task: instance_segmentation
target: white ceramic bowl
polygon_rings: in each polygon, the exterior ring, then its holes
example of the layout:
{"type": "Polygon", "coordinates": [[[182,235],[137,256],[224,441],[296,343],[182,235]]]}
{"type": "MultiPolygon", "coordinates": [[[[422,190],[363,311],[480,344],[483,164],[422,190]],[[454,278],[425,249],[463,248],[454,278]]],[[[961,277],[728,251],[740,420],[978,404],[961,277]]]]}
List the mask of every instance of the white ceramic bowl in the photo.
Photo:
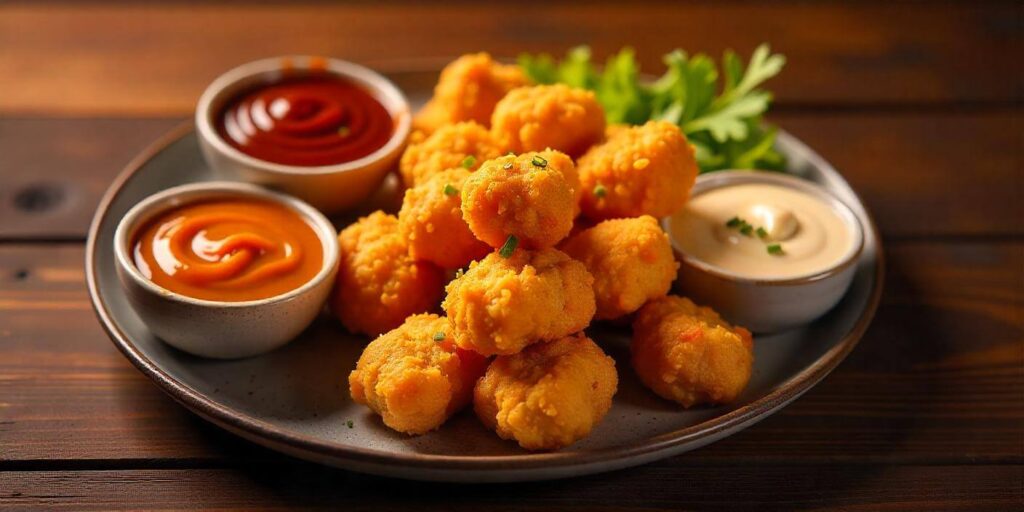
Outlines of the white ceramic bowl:
{"type": "Polygon", "coordinates": [[[773,279],[746,277],[712,265],[683,252],[679,244],[672,236],[671,217],[662,220],[663,227],[670,235],[675,253],[680,262],[679,277],[675,285],[679,292],[700,304],[712,307],[730,322],[760,333],[778,332],[804,325],[823,315],[838,303],[849,287],[856,269],[856,263],[863,247],[863,230],[855,214],[839,199],[823,188],[809,181],[785,174],[757,171],[718,171],[699,176],[692,191],[692,197],[718,188],[746,183],[772,184],[798,190],[820,199],[836,211],[850,229],[854,241],[849,250],[831,267],[810,275],[793,278],[773,279]]]}
{"type": "Polygon", "coordinates": [[[120,220],[114,236],[114,250],[118,277],[132,307],[154,335],[171,345],[195,355],[223,359],[247,357],[267,352],[286,344],[304,330],[321,311],[333,284],[339,261],[339,247],[334,227],[320,212],[302,201],[252,185],[229,182],[205,182],[174,187],[150,196],[137,204],[120,220]],[[134,264],[131,254],[134,235],[147,221],[168,209],[201,200],[238,197],[255,198],[276,202],[299,214],[315,231],[322,244],[323,266],[313,278],[301,286],[283,294],[259,300],[232,302],[195,299],[160,287],[145,277],[134,264]]]}
{"type": "Polygon", "coordinates": [[[208,86],[197,104],[195,119],[201,149],[205,159],[220,178],[258,184],[285,192],[304,200],[328,214],[336,213],[352,207],[375,191],[401,154],[411,127],[411,109],[405,96],[392,82],[370,69],[343,60],[304,56],[284,56],[254,61],[227,71],[208,86]],[[371,154],[356,160],[339,164],[309,167],[280,164],[249,156],[226,142],[217,131],[218,118],[228,102],[254,87],[275,82],[286,76],[298,76],[313,69],[314,64],[325,68],[316,71],[332,74],[360,85],[380,102],[390,114],[394,123],[394,132],[386,144],[371,154]]]}

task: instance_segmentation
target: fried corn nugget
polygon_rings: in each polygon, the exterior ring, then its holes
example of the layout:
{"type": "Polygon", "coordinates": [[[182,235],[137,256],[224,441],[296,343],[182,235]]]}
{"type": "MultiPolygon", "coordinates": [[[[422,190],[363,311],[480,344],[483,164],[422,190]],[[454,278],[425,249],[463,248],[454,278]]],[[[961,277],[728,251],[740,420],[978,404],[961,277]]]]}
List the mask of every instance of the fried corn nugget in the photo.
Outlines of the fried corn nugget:
{"type": "Polygon", "coordinates": [[[685,204],[699,171],[693,149],[677,126],[666,121],[651,121],[641,126],[609,129],[606,142],[593,147],[576,162],[584,194],[581,205],[585,215],[596,220],[626,217],[635,217],[646,214],[659,218],[668,216],[680,210],[685,204]]]}
{"type": "Polygon", "coordinates": [[[478,169],[483,162],[501,155],[500,147],[488,130],[481,125],[471,122],[464,122],[441,127],[430,136],[419,142],[414,142],[407,147],[401,158],[399,168],[403,181],[407,187],[412,187],[437,173],[451,168],[462,167],[472,171],[478,169]]]}
{"type": "Polygon", "coordinates": [[[577,157],[602,138],[605,127],[605,115],[593,92],[581,89],[574,89],[562,84],[524,87],[510,91],[495,107],[491,125],[492,131],[503,146],[515,152],[538,151],[550,148],[563,152],[572,157],[577,157]]]}
{"type": "Polygon", "coordinates": [[[443,304],[459,346],[486,355],[515,353],[535,342],[557,339],[579,331],[588,326],[595,312],[593,278],[582,264],[560,251],[550,248],[537,251],[517,250],[507,259],[496,252],[477,262],[473,262],[465,273],[448,284],[447,295],[443,304]]]}
{"type": "Polygon", "coordinates": [[[517,65],[506,65],[495,62],[489,54],[485,53],[463,55],[449,64],[442,70],[432,98],[414,120],[414,127],[429,133],[445,124],[467,121],[474,121],[485,126],[489,126],[495,106],[509,91],[515,88],[527,85],[531,82],[517,65]]]}
{"type": "Polygon", "coordinates": [[[409,245],[409,253],[416,261],[428,261],[444,268],[450,269],[463,267],[473,260],[483,258],[492,249],[473,235],[462,216],[460,191],[470,172],[462,167],[439,172],[415,187],[406,190],[398,217],[400,232],[409,245]]]}
{"type": "Polygon", "coordinates": [[[481,421],[504,439],[516,441],[522,448],[530,450],[552,450],[567,446],[587,436],[603,418],[610,408],[618,383],[614,360],[606,355],[593,341],[581,333],[554,341],[532,345],[518,354],[497,357],[477,384],[474,393],[474,409],[481,421]]]}
{"type": "Polygon", "coordinates": [[[634,332],[631,347],[633,367],[643,383],[658,395],[687,407],[699,404],[722,404],[734,401],[747,385],[751,376],[753,363],[753,342],[750,332],[740,327],[732,327],[710,308],[697,306],[687,298],[671,295],[651,301],[640,309],[633,323],[634,332]]]}
{"type": "Polygon", "coordinates": [[[469,403],[474,385],[486,368],[488,359],[472,352],[458,349],[451,336],[447,320],[434,314],[422,314],[408,317],[402,325],[377,338],[365,348],[348,380],[352,399],[379,414],[387,426],[397,431],[415,435],[422,434],[440,427],[449,417],[469,403]]]}
{"type": "Polygon", "coordinates": [[[572,179],[574,172],[563,172],[571,162],[567,157],[550,152],[501,156],[486,162],[466,180],[462,192],[462,205],[463,217],[476,237],[495,248],[501,247],[511,235],[516,236],[521,247],[532,249],[551,247],[564,238],[572,228],[574,218],[578,210],[572,179]]]}
{"type": "Polygon", "coordinates": [[[408,246],[399,233],[397,217],[378,211],[345,228],[339,235],[340,250],[340,264],[330,303],[331,309],[349,331],[375,336],[397,327],[409,315],[428,311],[435,307],[441,296],[444,284],[442,270],[427,262],[416,262],[408,255],[408,246]]]}
{"type": "Polygon", "coordinates": [[[650,300],[667,294],[677,274],[678,264],[675,260],[668,237],[652,216],[604,221],[571,237],[561,245],[561,249],[575,259],[582,262],[595,279],[594,286],[597,308],[595,319],[615,319],[634,312],[650,300]]]}

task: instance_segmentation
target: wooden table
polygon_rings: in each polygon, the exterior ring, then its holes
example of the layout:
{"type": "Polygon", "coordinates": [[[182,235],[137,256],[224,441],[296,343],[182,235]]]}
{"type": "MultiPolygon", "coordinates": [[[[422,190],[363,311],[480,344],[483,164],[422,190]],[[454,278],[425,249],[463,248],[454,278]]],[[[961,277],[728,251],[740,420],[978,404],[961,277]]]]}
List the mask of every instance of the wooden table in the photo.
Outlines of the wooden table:
{"type": "Polygon", "coordinates": [[[489,7],[471,1],[440,8],[402,2],[331,4],[234,4],[24,3],[0,8],[0,508],[135,509],[184,508],[328,508],[388,510],[410,505],[458,510],[784,509],[803,508],[1007,510],[1024,506],[1024,265],[1022,8],[1015,2],[888,3],[781,2],[764,5],[729,0],[720,2],[566,5],[515,2],[489,7]],[[505,56],[590,43],[601,57],[625,44],[634,45],[647,70],[659,71],[659,56],[674,47],[717,54],[730,45],[746,56],[762,40],[789,57],[788,66],[771,87],[778,95],[771,119],[815,147],[841,170],[872,210],[884,235],[888,261],[885,295],[874,324],[852,355],[824,382],[774,417],[710,447],[642,467],[578,479],[515,485],[459,486],[395,481],[329,469],[280,456],[227,434],[183,410],[133,368],[113,347],[93,316],[82,280],[85,230],[100,195],[123,165],[150,142],[188,116],[205,83],[230,66],[259,57],[292,52],[334,55],[385,67],[481,49],[505,56]]]}

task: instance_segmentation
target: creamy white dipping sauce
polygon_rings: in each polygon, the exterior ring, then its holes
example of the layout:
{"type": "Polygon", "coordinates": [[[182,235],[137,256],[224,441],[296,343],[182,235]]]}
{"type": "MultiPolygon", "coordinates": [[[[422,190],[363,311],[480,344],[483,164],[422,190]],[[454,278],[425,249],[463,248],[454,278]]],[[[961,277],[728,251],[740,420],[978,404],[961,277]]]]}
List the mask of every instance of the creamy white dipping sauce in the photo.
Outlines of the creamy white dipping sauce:
{"type": "Polygon", "coordinates": [[[848,257],[856,244],[855,231],[844,217],[826,201],[807,192],[782,186],[766,184],[740,184],[713,189],[694,196],[684,210],[670,219],[671,234],[681,251],[690,257],[739,276],[761,279],[785,279],[809,276],[831,269],[848,257]],[[742,232],[743,222],[750,226],[747,235],[742,232]]]}

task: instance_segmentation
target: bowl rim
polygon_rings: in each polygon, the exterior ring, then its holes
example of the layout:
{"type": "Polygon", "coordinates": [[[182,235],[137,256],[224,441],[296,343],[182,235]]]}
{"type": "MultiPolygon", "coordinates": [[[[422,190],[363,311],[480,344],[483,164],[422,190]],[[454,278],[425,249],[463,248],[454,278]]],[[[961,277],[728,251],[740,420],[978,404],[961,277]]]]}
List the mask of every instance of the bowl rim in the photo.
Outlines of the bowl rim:
{"type": "Polygon", "coordinates": [[[318,210],[299,199],[250,184],[225,181],[209,181],[175,186],[150,195],[132,207],[118,222],[114,236],[114,255],[117,266],[136,284],[148,292],[173,301],[199,307],[226,309],[234,309],[283,303],[309,293],[331,277],[340,262],[340,249],[333,224],[318,210]],[[314,276],[300,286],[274,296],[246,301],[221,301],[195,298],[164,288],[142,275],[130,256],[129,245],[139,225],[170,209],[201,201],[225,197],[247,197],[269,201],[282,206],[299,215],[313,230],[321,243],[323,254],[321,269],[314,276]]]}
{"type": "Polygon", "coordinates": [[[248,62],[237,66],[221,74],[208,85],[197,102],[194,119],[197,132],[201,140],[219,153],[237,164],[265,172],[287,175],[325,175],[360,170],[388,157],[403,146],[411,133],[412,123],[411,106],[406,96],[392,81],[370,68],[348,61],[331,57],[308,55],[282,55],[248,62]],[[229,100],[255,82],[270,83],[287,73],[309,74],[323,72],[357,83],[381,103],[389,113],[394,123],[394,131],[386,143],[375,151],[358,159],[342,163],[318,166],[305,166],[282,164],[253,157],[228,144],[219,134],[214,126],[215,106],[220,107],[219,101],[223,99],[229,100]],[[314,69],[315,63],[323,63],[323,69],[314,69]]]}
{"type": "Polygon", "coordinates": [[[847,204],[833,193],[821,186],[808,180],[792,175],[749,169],[731,169],[706,173],[699,176],[692,190],[690,198],[718,189],[735,185],[756,183],[776,185],[805,192],[822,200],[831,208],[836,211],[853,230],[853,244],[838,262],[822,270],[801,275],[776,278],[746,276],[706,262],[685,252],[680,246],[671,229],[673,216],[664,217],[661,221],[662,227],[668,235],[673,250],[684,264],[723,280],[744,284],[760,286],[797,286],[819,281],[838,275],[854,265],[859,259],[865,244],[864,228],[859,218],[847,204]]]}

